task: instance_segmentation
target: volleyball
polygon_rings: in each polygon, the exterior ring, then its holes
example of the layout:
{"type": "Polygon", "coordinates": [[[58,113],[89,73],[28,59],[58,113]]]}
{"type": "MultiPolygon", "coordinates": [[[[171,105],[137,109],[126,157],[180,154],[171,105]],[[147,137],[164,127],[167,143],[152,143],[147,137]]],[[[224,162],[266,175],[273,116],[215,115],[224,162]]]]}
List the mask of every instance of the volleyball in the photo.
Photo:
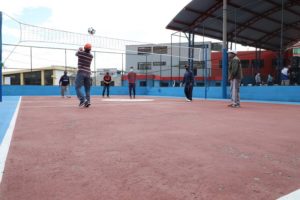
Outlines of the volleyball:
{"type": "Polygon", "coordinates": [[[88,33],[91,35],[94,35],[96,31],[93,27],[89,27],[88,29],[88,33]]]}

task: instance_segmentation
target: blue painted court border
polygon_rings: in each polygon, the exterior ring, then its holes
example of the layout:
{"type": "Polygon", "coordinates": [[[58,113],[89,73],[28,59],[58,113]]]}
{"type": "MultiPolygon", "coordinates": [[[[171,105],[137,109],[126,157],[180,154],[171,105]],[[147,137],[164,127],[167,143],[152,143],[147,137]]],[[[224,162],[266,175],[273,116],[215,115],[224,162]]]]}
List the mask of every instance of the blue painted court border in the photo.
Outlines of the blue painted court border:
{"type": "Polygon", "coordinates": [[[0,102],[0,144],[2,144],[3,139],[6,133],[16,109],[20,98],[19,96],[3,96],[2,102],[0,102]]]}

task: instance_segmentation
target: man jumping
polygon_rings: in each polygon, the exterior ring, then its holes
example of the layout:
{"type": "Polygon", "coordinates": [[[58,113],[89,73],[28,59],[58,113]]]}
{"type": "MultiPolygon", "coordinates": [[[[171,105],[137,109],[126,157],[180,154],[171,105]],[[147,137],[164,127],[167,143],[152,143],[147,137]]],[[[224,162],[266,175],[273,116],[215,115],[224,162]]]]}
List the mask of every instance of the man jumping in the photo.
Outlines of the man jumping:
{"type": "Polygon", "coordinates": [[[78,107],[84,107],[82,106],[88,107],[91,105],[90,100],[90,89],[91,85],[90,78],[91,71],[90,66],[93,59],[93,55],[89,52],[91,52],[91,44],[87,43],[86,45],[85,43],[84,49],[80,48],[79,49],[76,54],[78,58],[78,71],[76,76],[75,85],[76,93],[78,98],[80,102],[78,107]],[[85,92],[85,96],[82,94],[81,89],[82,86],[84,86],[85,92]]]}

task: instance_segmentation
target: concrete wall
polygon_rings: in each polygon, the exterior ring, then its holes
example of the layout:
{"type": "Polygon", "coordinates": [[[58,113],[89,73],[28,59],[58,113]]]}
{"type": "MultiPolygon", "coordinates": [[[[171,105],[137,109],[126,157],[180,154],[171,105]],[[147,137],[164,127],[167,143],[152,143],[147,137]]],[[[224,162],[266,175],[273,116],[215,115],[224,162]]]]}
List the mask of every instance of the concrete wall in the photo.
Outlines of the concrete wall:
{"type": "MultiPolygon", "coordinates": [[[[297,102],[300,102],[300,86],[261,86],[253,87],[248,86],[244,87],[241,87],[241,100],[246,100],[276,101],[297,102]]],[[[15,86],[3,85],[3,96],[51,96],[60,95],[60,88],[57,86],[15,86]]],[[[137,95],[164,96],[169,96],[184,97],[183,87],[137,87],[137,95]]],[[[207,88],[203,87],[194,87],[193,96],[197,98],[204,98],[206,92],[208,98],[214,98],[221,99],[222,95],[221,94],[222,87],[211,87],[207,88]]],[[[122,87],[111,87],[110,90],[111,95],[128,95],[128,86],[122,87]]],[[[93,86],[91,90],[91,95],[102,95],[102,86],[93,86]]],[[[74,87],[71,87],[71,95],[75,95],[75,91],[74,87]]],[[[228,89],[228,95],[229,93],[229,87],[228,89]]]]}
{"type": "MultiPolygon", "coordinates": [[[[300,102],[300,86],[263,86],[251,87],[245,86],[247,87],[241,87],[240,95],[242,100],[250,100],[271,101],[297,102],[300,102]]],[[[211,98],[222,99],[222,87],[209,87],[205,89],[205,87],[194,87],[193,93],[193,97],[198,98],[205,98],[205,92],[206,94],[206,98],[211,98]]],[[[178,87],[169,88],[157,87],[148,88],[147,94],[153,96],[175,96],[180,97],[184,96],[183,87],[178,88],[178,87]]],[[[228,87],[227,93],[229,97],[230,92],[228,87]]]]}
{"type": "MultiPolygon", "coordinates": [[[[58,86],[3,86],[3,95],[6,96],[53,96],[60,95],[60,87],[58,86]]],[[[110,94],[113,95],[128,95],[129,91],[128,92],[128,87],[110,87],[110,94]]],[[[102,95],[102,93],[103,87],[99,86],[92,86],[91,89],[91,95],[102,95]]],[[[140,88],[136,88],[136,91],[137,95],[146,95],[147,88],[145,87],[138,87],[140,88]]],[[[71,95],[76,95],[75,89],[73,85],[72,87],[71,85],[70,90],[71,95]]]]}

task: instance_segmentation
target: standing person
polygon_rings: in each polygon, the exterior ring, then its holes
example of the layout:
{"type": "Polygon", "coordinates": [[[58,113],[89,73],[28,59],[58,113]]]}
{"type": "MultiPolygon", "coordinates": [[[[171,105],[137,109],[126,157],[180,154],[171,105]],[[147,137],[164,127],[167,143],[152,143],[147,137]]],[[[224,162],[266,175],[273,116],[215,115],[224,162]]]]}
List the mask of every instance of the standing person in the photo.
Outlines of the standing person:
{"type": "Polygon", "coordinates": [[[288,71],[289,73],[289,68],[285,66],[281,71],[281,85],[284,85],[285,86],[290,84],[289,75],[288,71]]]}
{"type": "Polygon", "coordinates": [[[127,76],[128,76],[129,90],[129,95],[131,99],[132,97],[132,91],[133,93],[133,98],[135,98],[136,90],[135,90],[136,74],[133,69],[133,67],[130,67],[130,71],[127,76]]]}
{"type": "Polygon", "coordinates": [[[270,73],[269,75],[268,73],[267,82],[268,86],[274,85],[273,84],[273,78],[270,73]]]}
{"type": "Polygon", "coordinates": [[[260,73],[257,73],[255,77],[255,81],[257,86],[260,86],[261,84],[261,78],[260,73]]]}
{"type": "Polygon", "coordinates": [[[109,72],[106,72],[106,74],[103,78],[104,87],[103,88],[102,96],[104,97],[105,95],[105,90],[108,98],[109,96],[109,88],[111,81],[111,75],[110,77],[109,72]]]}
{"type": "Polygon", "coordinates": [[[90,77],[91,71],[90,66],[93,59],[93,55],[91,53],[91,44],[87,43],[86,45],[85,43],[84,49],[80,48],[79,49],[76,54],[78,58],[78,71],[76,76],[75,85],[76,93],[78,98],[80,102],[78,107],[84,107],[82,106],[88,107],[91,105],[90,100],[90,90],[91,84],[90,77]],[[84,86],[85,92],[85,97],[81,91],[81,86],[84,86]]]}
{"type": "Polygon", "coordinates": [[[185,72],[182,84],[184,84],[184,92],[186,97],[186,101],[191,102],[192,100],[192,94],[194,83],[194,73],[190,70],[188,65],[185,65],[186,72],[185,72]]]}
{"type": "Polygon", "coordinates": [[[65,96],[69,98],[70,98],[70,96],[68,92],[68,89],[70,82],[69,76],[67,75],[67,71],[64,71],[64,75],[62,76],[61,77],[59,81],[59,84],[61,88],[61,94],[62,98],[65,98],[65,96]]]}
{"type": "Polygon", "coordinates": [[[228,77],[230,82],[231,96],[231,102],[233,102],[229,105],[228,106],[233,108],[240,107],[240,88],[241,80],[243,76],[241,64],[240,60],[237,56],[237,52],[232,50],[230,50],[228,51],[229,55],[229,60],[228,77]]]}

